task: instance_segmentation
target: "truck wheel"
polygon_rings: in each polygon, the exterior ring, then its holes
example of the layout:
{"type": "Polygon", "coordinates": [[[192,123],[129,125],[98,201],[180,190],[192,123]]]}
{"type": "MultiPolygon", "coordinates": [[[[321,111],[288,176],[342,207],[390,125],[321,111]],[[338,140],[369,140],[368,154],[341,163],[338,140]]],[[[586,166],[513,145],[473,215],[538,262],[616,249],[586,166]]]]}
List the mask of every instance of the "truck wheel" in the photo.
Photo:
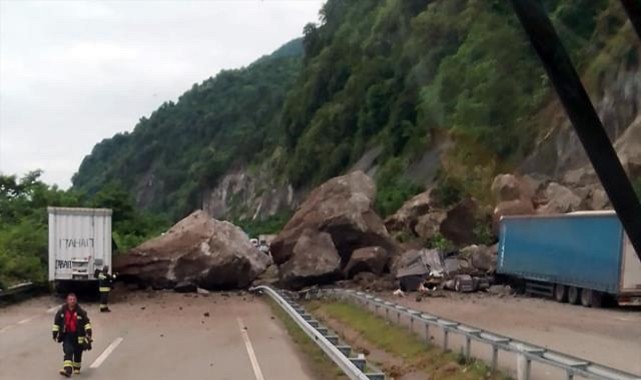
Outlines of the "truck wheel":
{"type": "Polygon", "coordinates": [[[585,307],[592,307],[592,297],[594,292],[592,290],[588,289],[582,289],[580,292],[580,297],[581,305],[585,307]]]}
{"type": "Polygon", "coordinates": [[[556,284],[554,290],[554,297],[557,302],[563,303],[567,302],[567,287],[564,285],[560,284],[556,284]]]}
{"type": "Polygon", "coordinates": [[[579,303],[580,299],[580,290],[574,286],[570,286],[568,289],[568,303],[573,304],[575,305],[579,303]]]}
{"type": "Polygon", "coordinates": [[[590,307],[600,308],[603,307],[603,293],[602,293],[597,290],[582,289],[584,290],[581,294],[581,304],[584,306],[588,306],[584,303],[583,298],[587,298],[587,300],[590,304],[589,308],[590,307]],[[583,294],[587,294],[584,297],[583,294]]]}

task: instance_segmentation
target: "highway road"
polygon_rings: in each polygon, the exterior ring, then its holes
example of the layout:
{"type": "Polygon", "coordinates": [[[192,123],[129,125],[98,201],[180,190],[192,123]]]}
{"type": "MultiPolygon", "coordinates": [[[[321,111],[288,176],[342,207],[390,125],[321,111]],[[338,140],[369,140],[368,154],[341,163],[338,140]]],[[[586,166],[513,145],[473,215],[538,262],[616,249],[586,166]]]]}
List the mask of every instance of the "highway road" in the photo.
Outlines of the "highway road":
{"type": "MultiPolygon", "coordinates": [[[[111,306],[113,313],[98,313],[96,303],[83,304],[91,319],[95,340],[93,350],[84,353],[82,374],[73,377],[98,380],[129,379],[144,380],[159,379],[220,380],[231,379],[242,380],[313,379],[302,357],[297,352],[280,321],[273,317],[268,304],[250,295],[234,295],[213,294],[206,296],[192,294],[186,295],[169,292],[138,292],[129,294],[111,306]]],[[[0,380],[29,379],[34,380],[60,378],[57,373],[62,363],[62,348],[50,338],[53,315],[59,300],[48,297],[42,297],[0,309],[0,380]]]]}

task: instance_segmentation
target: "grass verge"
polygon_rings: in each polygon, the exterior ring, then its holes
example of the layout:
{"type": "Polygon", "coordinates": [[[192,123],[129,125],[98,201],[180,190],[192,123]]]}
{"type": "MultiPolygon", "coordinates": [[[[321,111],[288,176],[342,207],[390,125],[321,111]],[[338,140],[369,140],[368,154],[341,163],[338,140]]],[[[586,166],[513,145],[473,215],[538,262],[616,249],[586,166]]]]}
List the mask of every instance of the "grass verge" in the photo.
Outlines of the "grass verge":
{"type": "Polygon", "coordinates": [[[305,333],[296,323],[275,301],[268,297],[264,298],[275,316],[280,319],[289,335],[303,357],[311,373],[316,379],[321,380],[335,379],[338,380],[349,380],[338,367],[325,354],[305,333]]]}
{"type": "Polygon", "coordinates": [[[507,376],[497,372],[493,372],[483,362],[476,360],[467,361],[462,355],[451,352],[443,352],[440,348],[433,346],[427,346],[423,340],[405,328],[393,324],[378,316],[351,303],[339,302],[323,302],[315,301],[307,305],[310,312],[329,316],[340,323],[357,332],[367,341],[378,348],[397,358],[401,358],[410,367],[419,369],[430,374],[431,378],[447,380],[475,380],[479,379],[500,380],[511,379],[507,376]]]}

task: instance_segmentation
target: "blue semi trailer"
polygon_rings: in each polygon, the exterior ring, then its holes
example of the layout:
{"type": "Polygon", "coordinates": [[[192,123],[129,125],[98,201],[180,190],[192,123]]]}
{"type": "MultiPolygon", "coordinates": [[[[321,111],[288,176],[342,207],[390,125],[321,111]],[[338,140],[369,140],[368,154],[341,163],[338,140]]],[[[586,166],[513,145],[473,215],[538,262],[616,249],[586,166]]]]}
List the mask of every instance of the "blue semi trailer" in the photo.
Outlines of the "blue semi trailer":
{"type": "Polygon", "coordinates": [[[641,305],[641,262],[637,256],[616,214],[612,211],[591,211],[558,215],[536,216],[507,216],[500,219],[500,235],[497,264],[497,273],[521,280],[525,283],[527,292],[552,296],[558,301],[597,307],[601,306],[604,299],[610,297],[621,305],[641,305]]]}

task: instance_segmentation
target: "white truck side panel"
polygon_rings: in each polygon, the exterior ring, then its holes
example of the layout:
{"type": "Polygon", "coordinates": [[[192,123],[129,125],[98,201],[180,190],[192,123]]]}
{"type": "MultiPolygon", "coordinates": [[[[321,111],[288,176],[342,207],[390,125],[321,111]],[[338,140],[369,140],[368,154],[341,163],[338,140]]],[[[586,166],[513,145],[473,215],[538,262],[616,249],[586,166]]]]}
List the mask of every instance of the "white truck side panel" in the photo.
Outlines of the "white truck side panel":
{"type": "Polygon", "coordinates": [[[71,208],[63,208],[49,207],[49,280],[94,280],[94,270],[105,265],[111,266],[111,210],[103,209],[71,208]]]}
{"type": "Polygon", "coordinates": [[[641,292],[641,263],[631,243],[626,234],[625,233],[624,242],[621,282],[622,292],[641,292]]]}

